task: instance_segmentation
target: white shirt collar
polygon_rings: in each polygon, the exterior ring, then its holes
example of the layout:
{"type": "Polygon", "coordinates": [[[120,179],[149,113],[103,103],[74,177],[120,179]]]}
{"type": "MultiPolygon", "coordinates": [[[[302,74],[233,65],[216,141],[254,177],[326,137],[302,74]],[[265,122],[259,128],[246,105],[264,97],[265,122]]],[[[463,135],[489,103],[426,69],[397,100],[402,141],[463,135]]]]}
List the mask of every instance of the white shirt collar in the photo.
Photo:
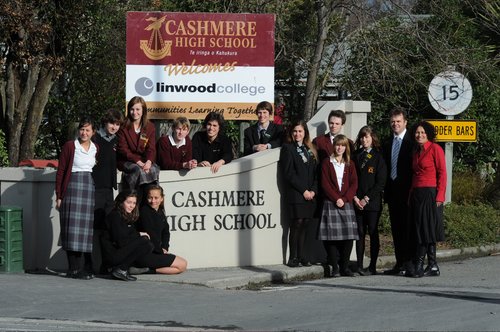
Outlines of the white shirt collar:
{"type": "Polygon", "coordinates": [[[87,152],[80,143],[78,138],[74,140],[75,148],[81,151],[82,153],[87,154],[94,153],[98,150],[97,149],[94,143],[91,140],[90,143],[89,149],[87,152]]]}
{"type": "Polygon", "coordinates": [[[404,137],[406,133],[407,129],[405,128],[401,134],[397,135],[393,134],[394,138],[398,137],[398,138],[402,140],[404,137]]]}
{"type": "Polygon", "coordinates": [[[179,148],[186,144],[186,140],[184,137],[177,145],[173,137],[173,135],[169,135],[168,137],[173,147],[174,146],[178,148],[179,148]]]}
{"type": "Polygon", "coordinates": [[[260,133],[260,130],[265,129],[263,130],[267,130],[269,126],[270,122],[268,122],[266,127],[261,126],[260,122],[258,125],[258,130],[260,133]]]}

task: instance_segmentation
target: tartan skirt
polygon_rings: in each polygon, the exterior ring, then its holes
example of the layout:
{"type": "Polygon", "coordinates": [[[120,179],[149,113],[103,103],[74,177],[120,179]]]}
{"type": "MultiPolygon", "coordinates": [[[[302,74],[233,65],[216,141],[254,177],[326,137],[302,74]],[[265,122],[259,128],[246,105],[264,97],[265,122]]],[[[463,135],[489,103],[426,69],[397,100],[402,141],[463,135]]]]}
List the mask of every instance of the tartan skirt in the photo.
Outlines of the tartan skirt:
{"type": "Polygon", "coordinates": [[[130,189],[136,189],[141,185],[150,183],[158,181],[160,169],[159,166],[154,163],[152,165],[149,172],[147,173],[140,167],[135,163],[129,162],[125,162],[123,166],[125,171],[122,173],[123,179],[127,184],[130,189]]]}
{"type": "Polygon", "coordinates": [[[60,214],[60,235],[62,248],[67,251],[92,252],[93,234],[93,230],[95,195],[95,188],[91,172],[73,172],[64,197],[61,203],[60,214]]]}
{"type": "Polygon", "coordinates": [[[320,240],[327,240],[331,241],[348,240],[359,240],[355,212],[352,203],[345,203],[344,208],[338,208],[335,203],[327,199],[324,199],[323,206],[317,239],[320,240]]]}

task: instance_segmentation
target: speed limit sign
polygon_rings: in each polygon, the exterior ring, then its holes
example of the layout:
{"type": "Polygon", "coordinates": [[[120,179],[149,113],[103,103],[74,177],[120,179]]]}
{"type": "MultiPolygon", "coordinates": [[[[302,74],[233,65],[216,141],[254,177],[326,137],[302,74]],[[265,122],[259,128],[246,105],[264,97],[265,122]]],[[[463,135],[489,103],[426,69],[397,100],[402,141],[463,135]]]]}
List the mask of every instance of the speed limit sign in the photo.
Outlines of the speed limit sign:
{"type": "Polygon", "coordinates": [[[462,113],[469,105],[472,99],[472,88],[469,81],[460,73],[453,71],[445,71],[435,76],[431,82],[428,89],[428,97],[431,104],[439,113],[452,116],[462,113]]]}

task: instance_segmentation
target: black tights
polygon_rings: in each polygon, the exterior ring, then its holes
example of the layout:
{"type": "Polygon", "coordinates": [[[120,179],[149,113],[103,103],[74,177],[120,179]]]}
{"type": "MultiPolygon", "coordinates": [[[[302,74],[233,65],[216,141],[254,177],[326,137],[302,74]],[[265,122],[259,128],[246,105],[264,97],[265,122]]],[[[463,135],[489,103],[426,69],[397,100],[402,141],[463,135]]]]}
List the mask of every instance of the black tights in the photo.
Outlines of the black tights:
{"type": "Polygon", "coordinates": [[[339,267],[341,273],[347,271],[349,262],[350,254],[352,250],[353,246],[353,240],[345,240],[331,241],[323,241],[324,246],[327,254],[327,258],[328,264],[332,265],[333,271],[337,271],[339,267]],[[336,266],[338,262],[338,267],[336,266]]]}
{"type": "Polygon", "coordinates": [[[294,258],[303,259],[305,239],[306,234],[305,229],[307,219],[299,218],[301,219],[292,219],[292,222],[290,224],[289,240],[290,254],[290,258],[293,259],[294,258]]]}
{"type": "Polygon", "coordinates": [[[359,240],[356,241],[356,245],[357,263],[359,269],[363,269],[363,260],[365,249],[365,236],[368,231],[370,238],[370,263],[369,268],[375,270],[379,252],[380,245],[378,228],[378,224],[380,216],[380,211],[363,211],[357,214],[356,218],[357,220],[359,240]]]}
{"type": "Polygon", "coordinates": [[[66,251],[68,262],[68,270],[71,271],[80,271],[84,269],[90,272],[92,271],[92,266],[91,253],[75,251],[66,251]]]}

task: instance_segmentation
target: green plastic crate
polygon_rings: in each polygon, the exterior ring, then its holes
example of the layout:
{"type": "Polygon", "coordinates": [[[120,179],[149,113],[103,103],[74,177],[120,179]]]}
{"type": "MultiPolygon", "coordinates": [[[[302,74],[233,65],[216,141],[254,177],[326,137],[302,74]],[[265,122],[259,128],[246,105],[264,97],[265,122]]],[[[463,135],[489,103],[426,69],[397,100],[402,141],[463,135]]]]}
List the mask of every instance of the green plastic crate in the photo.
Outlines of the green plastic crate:
{"type": "Polygon", "coordinates": [[[0,272],[23,272],[23,265],[22,220],[22,208],[15,206],[0,206],[0,272]]]}

